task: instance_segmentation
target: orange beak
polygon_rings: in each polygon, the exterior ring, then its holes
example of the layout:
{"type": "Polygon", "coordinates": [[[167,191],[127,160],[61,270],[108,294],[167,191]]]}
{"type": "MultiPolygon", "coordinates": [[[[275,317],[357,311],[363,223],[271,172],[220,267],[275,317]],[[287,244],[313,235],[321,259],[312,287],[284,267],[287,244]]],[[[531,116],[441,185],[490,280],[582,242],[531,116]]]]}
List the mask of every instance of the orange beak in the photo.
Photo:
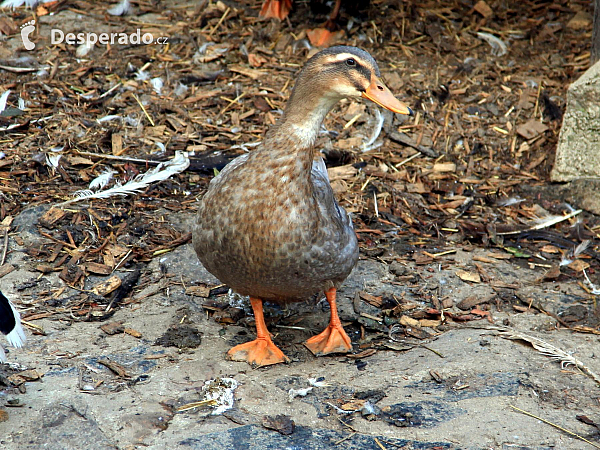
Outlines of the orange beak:
{"type": "Polygon", "coordinates": [[[414,115],[413,111],[407,105],[395,98],[395,97],[392,93],[379,78],[372,74],[371,83],[364,93],[362,93],[362,96],[391,111],[399,114],[410,115],[414,115]]]}

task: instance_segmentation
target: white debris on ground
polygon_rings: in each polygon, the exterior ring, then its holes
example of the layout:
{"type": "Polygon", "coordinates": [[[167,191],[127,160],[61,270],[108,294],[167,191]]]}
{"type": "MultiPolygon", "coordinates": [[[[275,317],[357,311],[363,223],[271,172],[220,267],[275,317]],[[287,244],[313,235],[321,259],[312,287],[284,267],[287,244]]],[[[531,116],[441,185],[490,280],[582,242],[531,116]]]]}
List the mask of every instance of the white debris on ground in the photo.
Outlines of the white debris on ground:
{"type": "Polygon", "coordinates": [[[299,397],[304,397],[308,395],[315,387],[319,388],[320,387],[326,387],[331,385],[327,384],[324,377],[316,377],[314,378],[308,378],[308,384],[311,386],[306,388],[300,389],[295,389],[291,388],[288,392],[288,402],[292,402],[294,398],[299,397]]]}
{"type": "Polygon", "coordinates": [[[234,393],[239,384],[234,378],[217,378],[206,381],[202,391],[203,391],[205,400],[212,400],[216,401],[217,407],[212,411],[211,415],[219,415],[233,407],[234,401],[234,393]]]}

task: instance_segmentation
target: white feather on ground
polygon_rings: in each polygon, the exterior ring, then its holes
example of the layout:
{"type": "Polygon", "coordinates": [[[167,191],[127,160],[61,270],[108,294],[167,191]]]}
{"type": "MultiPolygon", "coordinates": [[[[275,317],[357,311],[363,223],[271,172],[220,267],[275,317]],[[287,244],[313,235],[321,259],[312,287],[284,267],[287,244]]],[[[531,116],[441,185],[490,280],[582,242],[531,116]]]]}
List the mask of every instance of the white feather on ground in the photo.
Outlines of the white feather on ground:
{"type": "Polygon", "coordinates": [[[98,190],[102,189],[109,183],[116,171],[109,169],[104,172],[92,180],[89,185],[89,190],[98,190]]]}
{"type": "Polygon", "coordinates": [[[562,369],[571,365],[576,367],[591,378],[600,385],[600,377],[575,357],[547,342],[535,337],[521,333],[516,332],[510,329],[502,329],[500,332],[500,336],[507,339],[518,340],[522,340],[528,342],[539,352],[560,363],[562,369]]]}
{"type": "Polygon", "coordinates": [[[93,49],[95,45],[94,43],[86,40],[87,41],[83,43],[77,47],[76,51],[76,55],[78,58],[82,58],[89,54],[93,49]]]}
{"type": "Polygon", "coordinates": [[[477,32],[477,36],[481,39],[486,41],[492,48],[492,54],[495,56],[502,56],[506,54],[508,50],[507,46],[502,40],[495,36],[489,33],[481,32],[477,32]]]}
{"type": "Polygon", "coordinates": [[[57,206],[61,206],[80,201],[95,198],[108,198],[116,195],[121,196],[125,196],[137,193],[145,189],[152,183],[165,180],[176,174],[181,173],[189,167],[190,162],[187,153],[178,151],[172,159],[162,163],[144,174],[140,174],[123,185],[118,185],[104,191],[94,192],[90,190],[82,190],[75,193],[75,198],[58,204],[57,206]]]}
{"type": "Polygon", "coordinates": [[[560,267],[571,264],[573,261],[577,259],[579,255],[583,253],[588,248],[591,243],[591,240],[584,240],[578,245],[565,253],[562,257],[560,263],[560,267]]]}
{"type": "Polygon", "coordinates": [[[0,113],[1,113],[6,109],[8,97],[11,91],[10,90],[6,90],[0,97],[0,113]]]}
{"type": "Polygon", "coordinates": [[[25,5],[28,7],[32,8],[36,6],[41,3],[49,3],[55,0],[6,0],[0,4],[0,8],[17,8],[25,5]]]}
{"type": "Polygon", "coordinates": [[[111,8],[107,10],[107,13],[114,16],[120,16],[127,15],[130,10],[130,0],[121,0],[120,2],[111,8]]]}

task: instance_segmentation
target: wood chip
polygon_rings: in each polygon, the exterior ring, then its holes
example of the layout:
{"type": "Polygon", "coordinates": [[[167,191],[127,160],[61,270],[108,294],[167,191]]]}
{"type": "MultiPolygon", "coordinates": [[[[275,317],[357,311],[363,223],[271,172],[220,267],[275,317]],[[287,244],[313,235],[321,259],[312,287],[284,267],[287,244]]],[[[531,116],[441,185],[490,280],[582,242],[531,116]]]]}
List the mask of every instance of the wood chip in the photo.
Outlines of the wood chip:
{"type": "Polygon", "coordinates": [[[574,30],[579,30],[584,29],[591,26],[593,19],[592,15],[587,12],[583,10],[579,10],[575,15],[567,24],[567,27],[574,30]]]}
{"type": "Polygon", "coordinates": [[[420,327],[420,323],[419,321],[408,316],[404,315],[400,317],[399,323],[407,327],[415,327],[419,328],[420,327]]]}
{"type": "Polygon", "coordinates": [[[434,164],[433,169],[434,172],[455,172],[456,170],[456,164],[454,163],[436,163],[438,164],[434,164]]]}
{"type": "Polygon", "coordinates": [[[255,80],[266,76],[266,72],[261,70],[248,68],[249,67],[235,66],[230,66],[229,69],[232,72],[241,74],[249,77],[255,80]]]}
{"type": "Polygon", "coordinates": [[[25,382],[36,381],[41,379],[43,375],[33,369],[29,369],[7,377],[10,382],[14,385],[17,386],[24,384],[25,382]]]}
{"type": "Polygon", "coordinates": [[[356,354],[349,354],[345,355],[349,358],[354,359],[360,359],[368,357],[373,355],[377,352],[376,351],[375,349],[367,349],[363,351],[356,354]]]}
{"type": "Polygon", "coordinates": [[[493,10],[485,1],[481,0],[477,2],[473,9],[480,14],[485,18],[490,18],[493,14],[493,10]]]}
{"type": "Polygon", "coordinates": [[[421,319],[420,318],[419,323],[420,327],[425,327],[434,328],[441,325],[442,321],[441,320],[421,319]]]}
{"type": "Polygon", "coordinates": [[[501,253],[495,252],[491,252],[486,255],[492,258],[503,260],[512,259],[513,257],[513,255],[508,253],[501,253]]]}
{"type": "Polygon", "coordinates": [[[480,273],[461,270],[457,270],[456,274],[461,280],[470,282],[477,283],[481,282],[481,278],[479,274],[480,273]]]}
{"type": "Polygon", "coordinates": [[[139,339],[140,338],[142,337],[142,333],[134,329],[130,328],[124,328],[124,333],[132,336],[139,339]]]}
{"type": "Polygon", "coordinates": [[[114,291],[121,286],[122,282],[120,278],[116,275],[114,275],[109,278],[99,283],[92,288],[92,292],[96,294],[101,296],[105,296],[109,294],[114,291]]]}
{"type": "Polygon", "coordinates": [[[114,321],[116,322],[112,322],[104,324],[100,327],[102,331],[109,335],[114,335],[119,334],[124,332],[124,329],[123,322],[119,321],[114,321]]]}
{"type": "Polygon", "coordinates": [[[44,227],[49,229],[53,227],[55,223],[61,220],[67,213],[63,210],[59,208],[55,208],[53,207],[46,211],[39,220],[40,225],[44,226],[44,227]]]}
{"type": "Polygon", "coordinates": [[[285,415],[278,415],[274,416],[264,416],[262,420],[262,425],[266,428],[278,431],[280,433],[283,435],[289,435],[293,433],[295,429],[295,423],[289,416],[285,415]]]}
{"type": "Polygon", "coordinates": [[[489,302],[495,295],[490,295],[488,296],[470,296],[458,302],[456,306],[460,309],[467,311],[478,305],[489,302]]]}
{"type": "Polygon", "coordinates": [[[373,306],[380,308],[383,302],[383,300],[381,296],[375,296],[362,291],[359,294],[362,300],[372,305],[373,306]]]}
{"type": "Polygon", "coordinates": [[[210,295],[211,288],[207,286],[188,286],[185,291],[186,295],[191,295],[200,297],[204,298],[208,298],[210,295]]]}
{"type": "Polygon", "coordinates": [[[523,124],[517,127],[516,132],[521,136],[529,140],[535,138],[543,133],[548,130],[548,127],[544,124],[534,119],[530,119],[530,120],[523,124]]]}
{"type": "Polygon", "coordinates": [[[359,410],[364,407],[365,404],[367,400],[365,399],[354,399],[346,403],[342,404],[340,408],[345,411],[355,411],[359,410]]]}
{"type": "Polygon", "coordinates": [[[358,173],[358,169],[356,169],[353,165],[349,164],[335,167],[328,168],[327,170],[330,181],[345,179],[350,179],[354,177],[358,173]]]}
{"type": "Polygon", "coordinates": [[[5,264],[1,266],[0,267],[0,278],[1,278],[15,270],[16,268],[17,267],[12,264],[5,264]]]}
{"type": "Polygon", "coordinates": [[[88,262],[83,265],[84,268],[87,272],[96,274],[101,275],[108,275],[112,272],[112,268],[104,264],[93,262],[88,262]]]}
{"type": "Polygon", "coordinates": [[[581,272],[584,270],[588,269],[590,266],[590,264],[581,260],[577,259],[566,266],[573,270],[577,272],[581,272]]]}
{"type": "Polygon", "coordinates": [[[488,263],[495,263],[496,261],[496,260],[480,255],[474,255],[473,258],[474,261],[476,261],[488,263]]]}
{"type": "Polygon", "coordinates": [[[117,375],[122,378],[130,378],[131,376],[129,372],[121,365],[113,361],[111,361],[107,359],[100,359],[96,362],[99,364],[103,365],[109,369],[117,375]]]}

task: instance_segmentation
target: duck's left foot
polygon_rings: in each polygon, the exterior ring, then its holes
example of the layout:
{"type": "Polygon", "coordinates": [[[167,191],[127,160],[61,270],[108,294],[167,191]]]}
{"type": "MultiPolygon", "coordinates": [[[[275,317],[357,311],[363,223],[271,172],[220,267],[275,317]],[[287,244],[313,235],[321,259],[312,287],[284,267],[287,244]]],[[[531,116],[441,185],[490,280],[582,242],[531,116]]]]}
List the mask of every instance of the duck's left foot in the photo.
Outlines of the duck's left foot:
{"type": "Polygon", "coordinates": [[[319,356],[334,353],[346,353],[352,351],[352,343],[342,326],[338,315],[336,301],[336,289],[332,288],[324,293],[330,306],[330,322],[327,328],[321,333],[307,340],[304,345],[316,356],[319,356]]]}
{"type": "Polygon", "coordinates": [[[292,0],[264,0],[260,13],[259,12],[260,17],[267,18],[275,18],[280,20],[284,20],[288,16],[291,9],[292,4],[292,0]]]}
{"type": "Polygon", "coordinates": [[[352,349],[352,345],[350,339],[341,325],[336,326],[329,324],[327,328],[321,333],[307,340],[304,344],[315,356],[319,356],[334,353],[349,353],[352,349]]]}

